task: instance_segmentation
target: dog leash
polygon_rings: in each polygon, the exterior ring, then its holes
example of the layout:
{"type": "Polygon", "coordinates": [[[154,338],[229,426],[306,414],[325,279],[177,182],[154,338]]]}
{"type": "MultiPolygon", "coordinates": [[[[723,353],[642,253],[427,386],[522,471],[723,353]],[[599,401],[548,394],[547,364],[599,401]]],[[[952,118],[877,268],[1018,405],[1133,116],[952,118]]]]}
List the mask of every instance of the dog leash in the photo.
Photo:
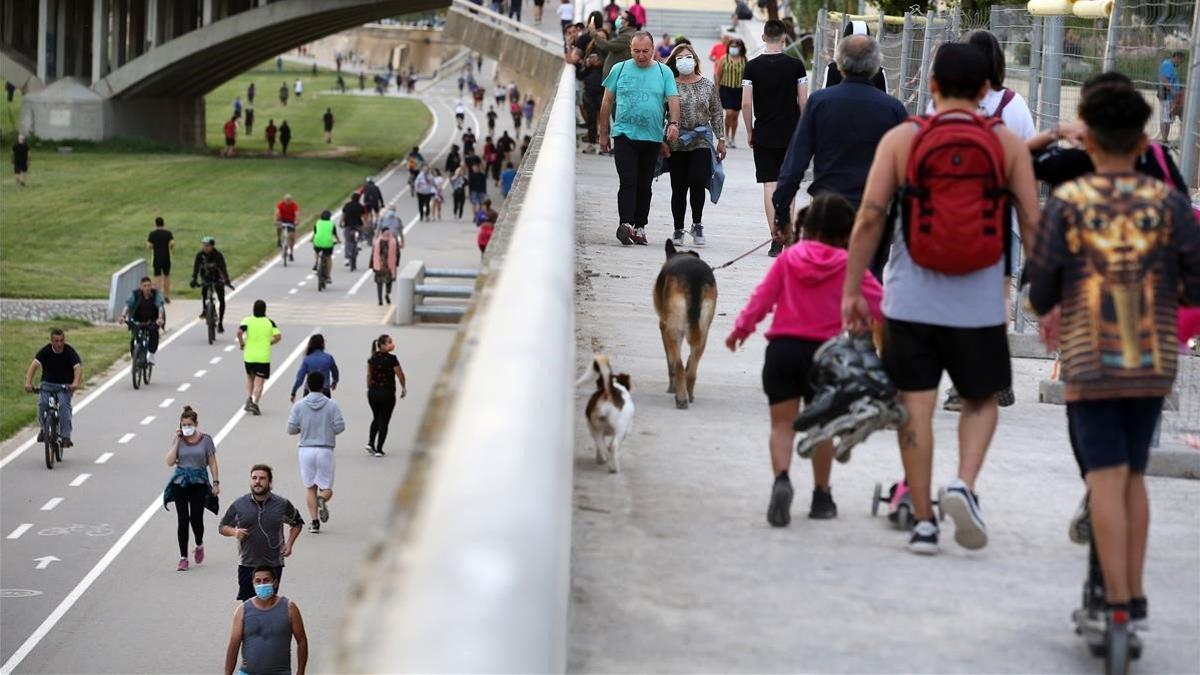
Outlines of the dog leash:
{"type": "Polygon", "coordinates": [[[774,241],[774,238],[767,240],[733,259],[717,267],[713,268],[714,270],[719,270],[728,267],[759,250],[774,241]]]}

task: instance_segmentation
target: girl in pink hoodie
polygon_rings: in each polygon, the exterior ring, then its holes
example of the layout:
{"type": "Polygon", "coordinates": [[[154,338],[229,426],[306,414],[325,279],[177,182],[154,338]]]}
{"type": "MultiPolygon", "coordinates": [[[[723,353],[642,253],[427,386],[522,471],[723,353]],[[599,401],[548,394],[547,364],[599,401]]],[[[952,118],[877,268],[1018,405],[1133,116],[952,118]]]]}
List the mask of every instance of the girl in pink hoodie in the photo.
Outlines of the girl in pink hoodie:
{"type": "MultiPolygon", "coordinates": [[[[769,445],[775,481],[767,515],[768,523],[779,528],[789,524],[793,491],[788,474],[794,437],[793,422],[800,409],[800,400],[810,404],[814,393],[808,380],[814,354],[822,343],[842,332],[841,299],[847,260],[846,248],[856,214],[851,204],[838,194],[819,194],[798,216],[793,232],[803,231],[803,238],[793,243],[777,258],[739,316],[725,344],[732,352],[741,346],[770,311],[775,315],[766,336],[768,342],[761,380],[770,405],[771,429],[769,445]]],[[[814,488],[809,518],[836,518],[837,511],[831,495],[830,478],[834,450],[831,442],[819,446],[812,458],[814,488]]],[[[881,321],[882,288],[870,273],[864,274],[863,290],[875,318],[881,321]]]]}

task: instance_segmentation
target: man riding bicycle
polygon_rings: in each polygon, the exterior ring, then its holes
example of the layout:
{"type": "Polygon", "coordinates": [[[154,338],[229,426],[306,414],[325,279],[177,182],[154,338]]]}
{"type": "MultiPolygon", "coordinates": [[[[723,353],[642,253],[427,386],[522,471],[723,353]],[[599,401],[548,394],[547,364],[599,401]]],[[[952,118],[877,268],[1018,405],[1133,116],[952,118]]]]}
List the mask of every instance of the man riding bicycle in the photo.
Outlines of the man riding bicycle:
{"type": "Polygon", "coordinates": [[[147,332],[147,359],[150,364],[156,364],[155,356],[159,341],[159,330],[165,323],[165,314],[163,297],[154,289],[150,277],[142,277],[139,289],[134,290],[126,301],[125,307],[120,318],[121,323],[132,320],[130,346],[130,351],[132,355],[137,327],[143,327],[147,332]]]}
{"type": "MultiPolygon", "coordinates": [[[[226,286],[233,287],[230,282],[224,257],[215,247],[215,239],[209,235],[202,239],[202,248],[195,256],[191,281],[191,287],[202,286],[202,303],[208,298],[207,294],[210,287],[216,292],[218,304],[218,332],[224,332],[223,319],[226,310],[225,295],[224,291],[226,286]]],[[[199,318],[205,318],[202,311],[199,318]]]]}
{"type": "Polygon", "coordinates": [[[362,203],[365,209],[364,229],[362,233],[365,237],[364,244],[369,247],[371,243],[379,221],[379,216],[384,204],[382,192],[372,177],[368,176],[361,190],[362,198],[362,203]]]}
{"type": "Polygon", "coordinates": [[[298,205],[289,194],[285,194],[282,201],[277,203],[275,211],[275,222],[277,233],[277,245],[282,245],[282,235],[285,230],[287,234],[287,247],[283,254],[288,255],[289,261],[294,261],[295,230],[300,217],[298,205]]]}
{"type": "Polygon", "coordinates": [[[331,212],[324,210],[314,225],[314,231],[312,240],[315,258],[313,271],[320,271],[327,283],[331,281],[331,274],[328,262],[331,257],[335,243],[340,243],[335,226],[331,219],[331,212]]]}
{"type": "Polygon", "coordinates": [[[346,242],[344,249],[346,260],[346,264],[352,272],[356,270],[357,247],[358,236],[362,232],[366,210],[360,200],[360,194],[352,193],[349,201],[342,207],[342,225],[345,230],[346,242]]]}
{"type": "MultiPolygon", "coordinates": [[[[77,390],[82,380],[82,361],[78,354],[70,345],[66,344],[64,331],[56,327],[50,334],[50,342],[37,353],[26,372],[24,387],[26,392],[34,392],[32,379],[39,366],[42,370],[38,408],[38,418],[40,426],[49,406],[50,395],[56,396],[59,409],[59,433],[63,448],[71,448],[72,420],[71,400],[73,392],[77,390]]],[[[44,430],[39,430],[38,442],[44,441],[44,430]]]]}

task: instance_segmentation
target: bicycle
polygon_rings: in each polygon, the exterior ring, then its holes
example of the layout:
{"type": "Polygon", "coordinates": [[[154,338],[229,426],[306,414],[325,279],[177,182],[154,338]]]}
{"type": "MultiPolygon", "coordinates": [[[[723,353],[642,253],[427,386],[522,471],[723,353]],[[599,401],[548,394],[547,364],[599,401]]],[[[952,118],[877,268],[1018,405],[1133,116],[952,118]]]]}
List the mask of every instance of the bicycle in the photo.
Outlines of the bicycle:
{"type": "Polygon", "coordinates": [[[59,431],[60,414],[57,393],[53,390],[46,390],[43,385],[40,389],[35,389],[34,393],[45,391],[50,394],[48,401],[48,407],[43,417],[41,426],[46,468],[52,471],[54,463],[63,461],[63,443],[59,431]]]}
{"type": "Polygon", "coordinates": [[[344,245],[347,258],[350,264],[349,267],[350,271],[356,271],[357,267],[357,258],[359,250],[358,240],[359,228],[351,227],[345,227],[346,240],[344,245]]]}
{"type": "Polygon", "coordinates": [[[127,319],[127,323],[134,331],[131,349],[131,356],[132,362],[131,373],[134,390],[139,389],[142,383],[150,384],[153,365],[149,360],[149,334],[148,329],[152,322],[144,322],[140,323],[127,319]]]}
{"type": "Polygon", "coordinates": [[[283,267],[287,267],[290,260],[294,261],[294,240],[295,224],[277,221],[277,236],[278,240],[277,244],[281,252],[281,258],[283,267]]]}
{"type": "MultiPolygon", "coordinates": [[[[218,319],[217,294],[220,282],[208,279],[201,284],[191,283],[192,288],[201,287],[203,304],[202,315],[206,323],[208,343],[212,345],[216,340],[218,319]]],[[[225,283],[229,288],[234,289],[232,283],[225,283]]]]}
{"type": "Polygon", "coordinates": [[[318,292],[323,291],[328,284],[331,283],[330,272],[332,253],[332,249],[321,249],[318,268],[318,292]]]}

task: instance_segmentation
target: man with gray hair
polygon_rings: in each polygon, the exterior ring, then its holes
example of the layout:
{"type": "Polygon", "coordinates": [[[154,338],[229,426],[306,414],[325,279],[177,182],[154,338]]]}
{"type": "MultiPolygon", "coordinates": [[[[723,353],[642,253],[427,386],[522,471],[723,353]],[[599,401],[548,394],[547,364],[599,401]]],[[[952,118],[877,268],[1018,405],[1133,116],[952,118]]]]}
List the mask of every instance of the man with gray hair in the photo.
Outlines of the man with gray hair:
{"type": "MultiPolygon", "coordinates": [[[[814,165],[814,179],[808,190],[810,196],[832,191],[846,198],[858,208],[877,144],[886,132],[907,118],[908,114],[901,102],[876,88],[872,82],[881,65],[881,52],[875,39],[866,35],[850,35],[839,42],[835,58],[843,80],[841,84],[820,90],[810,96],[796,133],[792,137],[773,196],[777,226],[789,224],[791,205],[810,162],[814,165]]],[[[880,279],[889,242],[883,242],[871,268],[880,279]]]]}

